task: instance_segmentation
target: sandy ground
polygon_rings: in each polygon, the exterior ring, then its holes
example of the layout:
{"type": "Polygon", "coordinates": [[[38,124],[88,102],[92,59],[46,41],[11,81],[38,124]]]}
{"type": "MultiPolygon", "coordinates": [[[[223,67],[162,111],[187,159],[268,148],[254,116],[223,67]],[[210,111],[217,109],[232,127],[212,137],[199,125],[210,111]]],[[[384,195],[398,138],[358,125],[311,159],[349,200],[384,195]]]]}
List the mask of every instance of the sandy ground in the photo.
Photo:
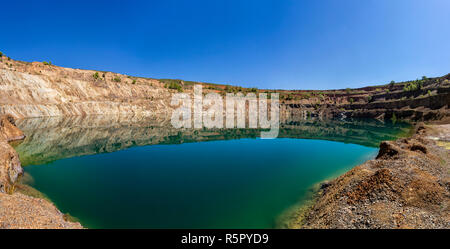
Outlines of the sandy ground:
{"type": "Polygon", "coordinates": [[[19,229],[80,229],[83,227],[78,223],[70,222],[65,220],[64,216],[53,204],[46,200],[40,198],[36,198],[19,193],[15,193],[11,195],[2,193],[0,193],[0,228],[19,229]]]}

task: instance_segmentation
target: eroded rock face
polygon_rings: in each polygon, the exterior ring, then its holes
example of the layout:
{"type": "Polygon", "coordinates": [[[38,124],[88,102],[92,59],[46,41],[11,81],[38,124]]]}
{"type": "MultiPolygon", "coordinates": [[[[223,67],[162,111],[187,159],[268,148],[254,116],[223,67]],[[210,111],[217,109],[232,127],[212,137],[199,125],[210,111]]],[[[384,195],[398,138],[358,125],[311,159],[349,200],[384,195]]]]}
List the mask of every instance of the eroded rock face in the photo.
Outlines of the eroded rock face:
{"type": "Polygon", "coordinates": [[[169,105],[171,90],[166,89],[158,80],[133,77],[112,73],[101,73],[95,71],[74,69],[43,65],[42,63],[29,63],[10,60],[8,66],[0,62],[0,114],[10,114],[17,118],[52,116],[71,116],[121,114],[151,116],[156,113],[167,112],[171,110],[169,105]],[[101,75],[94,79],[94,73],[101,75]]]}
{"type": "Polygon", "coordinates": [[[8,142],[24,138],[24,134],[14,125],[14,119],[10,116],[0,116],[0,192],[4,193],[8,193],[12,192],[14,184],[18,177],[23,171],[17,152],[8,144],[8,142]]]}
{"type": "MultiPolygon", "coordinates": [[[[66,68],[35,62],[31,63],[12,60],[0,60],[0,114],[11,114],[18,118],[53,116],[119,115],[153,116],[163,114],[171,114],[174,107],[170,105],[172,94],[178,91],[165,88],[164,82],[154,79],[135,77],[109,72],[66,68]]],[[[424,81],[422,89],[414,91],[404,91],[402,83],[391,87],[366,87],[352,90],[348,92],[342,90],[312,91],[285,91],[277,90],[280,94],[280,120],[293,116],[301,117],[306,120],[311,117],[330,118],[352,118],[403,119],[416,121],[425,120],[439,120],[450,116],[448,105],[450,97],[450,74],[442,77],[428,79],[424,81]],[[293,98],[286,99],[286,94],[293,98]]],[[[204,86],[203,93],[212,92],[225,94],[225,91],[215,90],[204,86]]],[[[183,85],[183,89],[186,93],[193,94],[192,85],[183,85]]],[[[218,89],[225,89],[225,86],[217,85],[218,89]]]]}
{"type": "Polygon", "coordinates": [[[23,170],[20,163],[18,154],[14,150],[7,142],[1,140],[0,145],[0,192],[5,193],[11,193],[13,189],[12,188],[14,183],[17,179],[19,175],[23,173],[23,170]]]}
{"type": "Polygon", "coordinates": [[[20,140],[24,138],[25,136],[23,132],[20,129],[16,127],[14,118],[10,115],[2,115],[4,116],[0,116],[0,136],[3,136],[3,139],[9,142],[9,141],[20,140]]]}
{"type": "Polygon", "coordinates": [[[382,87],[366,87],[358,89],[352,89],[347,93],[329,90],[323,92],[322,98],[312,96],[304,97],[305,91],[301,91],[291,94],[294,100],[281,100],[281,114],[291,115],[307,117],[313,116],[324,117],[355,118],[372,118],[382,120],[398,119],[416,121],[441,120],[450,117],[450,111],[448,107],[450,102],[450,74],[440,77],[427,79],[423,81],[423,87],[414,91],[407,91],[403,90],[405,82],[391,87],[386,86],[382,87]],[[296,98],[304,98],[299,100],[296,98]]]}

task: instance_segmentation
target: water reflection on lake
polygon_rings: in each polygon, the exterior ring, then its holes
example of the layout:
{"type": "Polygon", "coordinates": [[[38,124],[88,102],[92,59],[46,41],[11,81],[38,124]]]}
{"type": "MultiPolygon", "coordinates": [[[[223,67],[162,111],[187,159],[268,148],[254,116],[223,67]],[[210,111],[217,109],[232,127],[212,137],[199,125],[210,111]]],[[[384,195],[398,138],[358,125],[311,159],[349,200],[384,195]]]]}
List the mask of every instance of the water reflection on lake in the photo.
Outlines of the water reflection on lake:
{"type": "Polygon", "coordinates": [[[276,218],[287,208],[302,198],[313,184],[343,172],[375,155],[379,143],[384,140],[391,140],[409,132],[409,125],[385,123],[374,120],[339,121],[335,120],[287,120],[281,124],[279,138],[270,140],[258,139],[261,131],[256,129],[174,129],[167,117],[143,118],[120,116],[90,116],[90,117],[19,119],[16,124],[28,135],[24,142],[15,146],[26,172],[34,179],[28,183],[45,194],[63,211],[79,218],[84,226],[95,228],[272,228],[276,218]]]}

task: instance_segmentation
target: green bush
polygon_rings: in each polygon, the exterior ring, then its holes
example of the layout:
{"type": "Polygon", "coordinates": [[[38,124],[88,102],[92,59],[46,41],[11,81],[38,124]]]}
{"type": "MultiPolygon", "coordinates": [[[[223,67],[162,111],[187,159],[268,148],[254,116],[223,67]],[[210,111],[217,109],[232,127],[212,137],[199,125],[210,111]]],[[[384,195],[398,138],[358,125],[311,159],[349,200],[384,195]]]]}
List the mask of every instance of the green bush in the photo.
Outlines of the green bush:
{"type": "Polygon", "coordinates": [[[95,72],[93,75],[93,77],[96,81],[99,77],[99,76],[98,72],[95,72]]]}
{"type": "Polygon", "coordinates": [[[51,61],[48,62],[44,61],[43,60],[43,64],[46,65],[52,65],[51,61]]]}
{"type": "Polygon", "coordinates": [[[165,87],[169,89],[177,90],[179,92],[183,92],[183,90],[181,84],[171,81],[173,82],[167,83],[166,82],[165,87]]]}
{"type": "Polygon", "coordinates": [[[323,94],[319,94],[318,96],[322,102],[323,101],[325,100],[325,96],[323,94]]]}
{"type": "Polygon", "coordinates": [[[414,81],[413,81],[406,84],[405,85],[403,89],[405,91],[413,91],[420,90],[422,88],[423,84],[423,82],[418,80],[414,81]]]}
{"type": "Polygon", "coordinates": [[[132,84],[136,84],[136,80],[134,79],[132,83],[132,84]]]}
{"type": "Polygon", "coordinates": [[[392,89],[394,87],[395,83],[396,82],[392,80],[389,84],[389,88],[392,89]]]}
{"type": "Polygon", "coordinates": [[[121,79],[119,77],[115,77],[114,79],[113,77],[113,81],[117,82],[121,82],[121,79]]]}
{"type": "Polygon", "coordinates": [[[391,120],[394,124],[395,122],[396,124],[397,118],[395,114],[394,112],[391,118],[391,120]]]}
{"type": "Polygon", "coordinates": [[[349,101],[352,105],[354,103],[354,99],[352,98],[350,98],[349,101]]]}
{"type": "Polygon", "coordinates": [[[215,85],[206,85],[206,88],[204,89],[214,90],[218,91],[222,91],[223,89],[215,85]]]}
{"type": "MultiPolygon", "coordinates": [[[[243,92],[243,88],[238,86],[228,86],[228,85],[225,87],[225,91],[228,93],[232,93],[243,92]]],[[[257,92],[257,90],[255,87],[254,90],[255,88],[257,92]]]]}
{"type": "Polygon", "coordinates": [[[167,84],[167,86],[173,83],[179,84],[181,85],[182,80],[176,79],[159,79],[160,82],[165,83],[166,86],[167,84]]]}
{"type": "Polygon", "coordinates": [[[293,95],[292,94],[288,94],[285,98],[285,100],[293,100],[293,95]]]}
{"type": "Polygon", "coordinates": [[[350,88],[346,88],[346,90],[345,90],[347,94],[350,94],[351,93],[351,89],[350,88]]]}

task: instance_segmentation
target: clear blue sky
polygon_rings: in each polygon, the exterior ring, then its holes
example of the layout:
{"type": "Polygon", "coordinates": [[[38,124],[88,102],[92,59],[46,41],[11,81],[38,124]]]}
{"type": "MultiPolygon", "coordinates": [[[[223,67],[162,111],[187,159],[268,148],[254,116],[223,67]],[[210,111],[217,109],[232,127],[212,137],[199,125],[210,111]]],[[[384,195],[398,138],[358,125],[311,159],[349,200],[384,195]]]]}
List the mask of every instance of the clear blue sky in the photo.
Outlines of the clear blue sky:
{"type": "Polygon", "coordinates": [[[423,76],[439,76],[450,73],[450,0],[342,0],[280,1],[258,0],[114,1],[42,1],[3,1],[0,8],[0,50],[15,59],[30,61],[50,61],[60,66],[111,71],[139,76],[158,78],[178,78],[189,80],[232,84],[263,88],[306,89],[322,89],[356,87],[372,84],[413,79],[423,76]]]}

